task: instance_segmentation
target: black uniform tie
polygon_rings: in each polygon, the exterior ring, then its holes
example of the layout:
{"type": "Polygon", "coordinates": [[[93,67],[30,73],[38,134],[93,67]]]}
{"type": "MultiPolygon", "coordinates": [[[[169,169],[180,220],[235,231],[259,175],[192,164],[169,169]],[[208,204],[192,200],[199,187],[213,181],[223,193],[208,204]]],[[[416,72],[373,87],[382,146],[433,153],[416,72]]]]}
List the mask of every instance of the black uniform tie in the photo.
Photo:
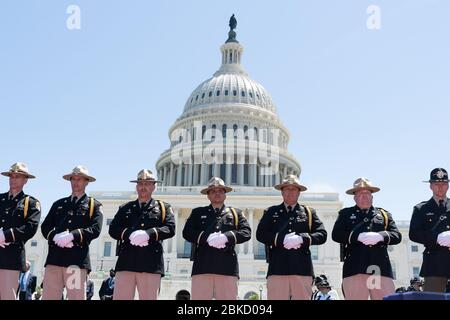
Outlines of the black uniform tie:
{"type": "Polygon", "coordinates": [[[76,196],[72,198],[72,205],[74,206],[76,203],[78,199],[76,196]]]}
{"type": "Polygon", "coordinates": [[[444,204],[444,200],[439,200],[439,209],[442,213],[443,212],[445,208],[444,204]]]}
{"type": "Polygon", "coordinates": [[[292,206],[289,205],[287,208],[289,215],[292,211],[292,206]]]}
{"type": "Polygon", "coordinates": [[[9,197],[9,201],[12,201],[13,199],[14,198],[12,194],[10,194],[9,197]]]}
{"type": "Polygon", "coordinates": [[[217,216],[218,215],[220,211],[220,209],[219,208],[215,208],[215,212],[217,216]]]}

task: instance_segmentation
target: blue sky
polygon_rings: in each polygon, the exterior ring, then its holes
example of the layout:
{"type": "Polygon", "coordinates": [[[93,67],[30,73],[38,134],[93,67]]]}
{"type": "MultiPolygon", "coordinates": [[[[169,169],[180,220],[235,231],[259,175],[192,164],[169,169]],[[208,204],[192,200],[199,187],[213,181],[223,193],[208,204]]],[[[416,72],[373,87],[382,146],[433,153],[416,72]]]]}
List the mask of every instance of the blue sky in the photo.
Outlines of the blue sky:
{"type": "MultiPolygon", "coordinates": [[[[70,185],[61,177],[78,164],[85,164],[98,181],[89,186],[88,190],[133,190],[129,182],[143,166],[152,169],[161,152],[169,147],[168,129],[180,114],[188,97],[198,84],[210,77],[220,66],[220,46],[227,38],[229,16],[234,12],[238,21],[237,38],[244,47],[243,66],[252,78],[258,81],[268,90],[277,106],[279,115],[291,134],[289,149],[302,165],[301,181],[313,190],[337,191],[345,205],[352,205],[352,199],[344,193],[358,176],[366,176],[382,189],[375,197],[375,204],[391,211],[396,219],[409,220],[414,204],[430,197],[428,186],[420,181],[427,179],[431,169],[438,166],[450,169],[449,127],[450,103],[450,44],[448,40],[450,3],[444,0],[256,1],[117,1],[0,1],[0,103],[2,122],[0,129],[0,169],[5,170],[16,161],[24,161],[39,178],[26,185],[26,191],[40,199],[45,214],[53,201],[70,193],[70,185]],[[66,8],[73,3],[81,8],[81,30],[68,30],[66,8]],[[368,5],[378,5],[381,11],[381,30],[369,30],[365,24],[369,16],[366,11],[368,5]]],[[[0,179],[0,191],[9,189],[6,177],[0,179]]]]}

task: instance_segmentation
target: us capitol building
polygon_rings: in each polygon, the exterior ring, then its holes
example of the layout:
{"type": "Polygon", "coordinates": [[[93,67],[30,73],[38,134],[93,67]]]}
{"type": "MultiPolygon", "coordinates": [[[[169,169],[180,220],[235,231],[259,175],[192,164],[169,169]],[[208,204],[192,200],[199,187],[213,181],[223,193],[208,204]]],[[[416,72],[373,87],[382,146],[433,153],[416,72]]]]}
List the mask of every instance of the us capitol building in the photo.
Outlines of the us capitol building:
{"type": "MultiPolygon", "coordinates": [[[[182,229],[192,209],[209,203],[205,195],[201,195],[200,191],[212,176],[219,176],[234,190],[227,194],[226,205],[242,209],[252,228],[252,240],[236,246],[240,266],[239,299],[246,299],[255,294],[266,298],[266,279],[267,265],[265,258],[264,245],[256,241],[255,231],[265,208],[282,202],[281,193],[272,187],[288,174],[301,175],[301,165],[287,149],[290,135],[277,113],[277,109],[269,94],[261,84],[250,78],[241,65],[244,48],[236,39],[231,23],[227,41],[221,47],[221,66],[209,79],[201,83],[187,99],[182,113],[169,129],[170,147],[161,154],[156,164],[158,178],[163,181],[154,194],[154,198],[166,201],[173,206],[176,223],[176,236],[163,242],[166,276],[162,279],[159,299],[174,299],[177,292],[183,289],[190,291],[190,276],[192,263],[189,259],[191,245],[182,238],[182,229]]],[[[323,245],[310,247],[316,275],[326,273],[332,286],[340,292],[342,268],[339,245],[331,240],[331,232],[339,210],[343,207],[338,193],[318,193],[306,192],[301,194],[299,202],[316,209],[328,232],[328,241],[323,245]]],[[[96,283],[94,299],[98,299],[98,292],[102,280],[107,277],[109,269],[114,268],[116,243],[108,234],[109,225],[121,204],[137,198],[135,191],[103,192],[97,191],[89,193],[103,204],[104,219],[101,235],[91,243],[90,250],[92,265],[91,279],[96,283]]],[[[409,222],[396,221],[403,236],[402,243],[389,249],[397,286],[409,284],[410,277],[418,274],[422,260],[421,245],[411,242],[408,237],[409,222]]],[[[26,244],[27,259],[32,263],[32,272],[38,276],[38,284],[42,281],[47,250],[47,243],[39,230],[35,237],[26,244]]]]}

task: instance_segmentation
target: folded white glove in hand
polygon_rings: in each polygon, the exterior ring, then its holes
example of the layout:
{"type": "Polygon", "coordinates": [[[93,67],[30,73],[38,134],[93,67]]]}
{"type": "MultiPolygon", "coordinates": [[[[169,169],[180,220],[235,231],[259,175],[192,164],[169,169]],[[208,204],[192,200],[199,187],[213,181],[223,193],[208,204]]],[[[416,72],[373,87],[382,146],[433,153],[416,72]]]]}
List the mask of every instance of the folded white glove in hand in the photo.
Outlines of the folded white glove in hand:
{"type": "Polygon", "coordinates": [[[437,242],[440,246],[449,247],[450,247],[450,231],[444,231],[438,235],[437,242]]]}
{"type": "Polygon", "coordinates": [[[207,241],[209,245],[211,245],[211,241],[215,238],[221,234],[221,232],[216,232],[212,233],[208,236],[207,241]]]}
{"type": "Polygon", "coordinates": [[[65,232],[55,235],[54,240],[57,245],[62,248],[66,248],[65,247],[69,248],[73,247],[73,243],[71,242],[75,239],[74,238],[73,234],[72,234],[67,231],[63,231],[65,232]]]}
{"type": "Polygon", "coordinates": [[[374,245],[378,243],[378,242],[382,242],[384,240],[383,236],[376,232],[365,232],[358,235],[358,241],[362,242],[365,245],[374,245]]]}
{"type": "Polygon", "coordinates": [[[149,237],[149,235],[143,230],[136,230],[130,235],[129,239],[132,245],[137,246],[143,247],[147,245],[148,245],[149,237]]]}
{"type": "Polygon", "coordinates": [[[228,239],[224,234],[220,233],[214,237],[210,240],[209,245],[218,249],[222,249],[226,247],[226,243],[228,242],[228,239]]]}
{"type": "Polygon", "coordinates": [[[295,234],[295,232],[293,232],[286,235],[283,242],[284,247],[289,250],[292,249],[299,249],[303,243],[303,240],[301,236],[295,234]]]}

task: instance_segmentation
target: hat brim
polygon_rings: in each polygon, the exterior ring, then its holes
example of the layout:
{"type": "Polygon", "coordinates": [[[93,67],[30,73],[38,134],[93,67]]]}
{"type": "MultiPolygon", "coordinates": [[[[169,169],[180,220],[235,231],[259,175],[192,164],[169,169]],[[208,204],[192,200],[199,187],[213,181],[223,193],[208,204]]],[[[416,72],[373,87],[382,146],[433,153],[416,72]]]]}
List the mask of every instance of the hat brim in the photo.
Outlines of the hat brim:
{"type": "Polygon", "coordinates": [[[291,186],[297,187],[301,192],[308,190],[306,189],[308,188],[304,186],[299,184],[287,183],[283,183],[285,184],[279,184],[274,186],[275,189],[281,191],[284,187],[291,186]]]}
{"type": "Polygon", "coordinates": [[[447,179],[439,179],[433,180],[429,179],[431,180],[425,181],[422,182],[426,183],[441,182],[449,182],[449,180],[447,179]]]}
{"type": "Polygon", "coordinates": [[[35,176],[28,173],[22,172],[11,172],[7,171],[9,172],[2,172],[1,174],[4,176],[10,177],[12,173],[13,174],[17,174],[25,176],[27,178],[32,179],[36,178],[35,176]]]}
{"type": "Polygon", "coordinates": [[[202,189],[201,192],[201,194],[206,194],[211,190],[216,188],[220,188],[225,190],[225,193],[231,192],[233,189],[231,187],[223,186],[210,186],[210,187],[202,189]]]}
{"type": "Polygon", "coordinates": [[[85,174],[76,174],[70,173],[72,174],[67,174],[63,176],[63,179],[70,181],[71,178],[75,176],[79,176],[84,178],[88,180],[90,182],[94,182],[97,180],[93,177],[85,174]]]}
{"type": "Polygon", "coordinates": [[[361,190],[368,190],[372,192],[370,193],[375,193],[381,190],[377,187],[359,187],[357,188],[353,188],[346,191],[346,194],[353,195],[358,191],[361,190]]]}
{"type": "Polygon", "coordinates": [[[162,183],[162,181],[150,179],[145,179],[141,180],[130,180],[131,183],[137,183],[143,181],[148,181],[156,183],[162,183]]]}

